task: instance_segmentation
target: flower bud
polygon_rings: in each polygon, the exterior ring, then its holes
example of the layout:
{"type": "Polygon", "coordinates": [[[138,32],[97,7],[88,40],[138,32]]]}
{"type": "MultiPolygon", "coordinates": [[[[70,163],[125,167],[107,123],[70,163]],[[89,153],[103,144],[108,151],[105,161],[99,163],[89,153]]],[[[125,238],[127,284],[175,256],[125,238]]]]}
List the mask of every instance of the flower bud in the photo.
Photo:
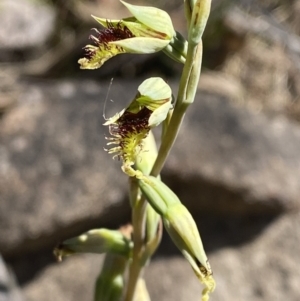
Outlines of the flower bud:
{"type": "Polygon", "coordinates": [[[129,257],[132,249],[132,242],[126,237],[118,230],[110,230],[102,228],[103,229],[94,229],[80,235],[80,236],[69,239],[60,244],[54,251],[54,253],[60,262],[64,256],[71,255],[75,253],[95,253],[99,254],[109,252],[109,253],[118,254],[129,257]]]}
{"type": "Polygon", "coordinates": [[[215,282],[212,276],[212,271],[208,259],[204,250],[200,235],[195,222],[191,215],[185,206],[180,203],[169,208],[163,218],[164,225],[173,242],[178,248],[189,262],[197,277],[206,287],[203,291],[202,296],[202,300],[208,300],[208,296],[215,288],[215,282]]]}
{"type": "Polygon", "coordinates": [[[164,225],[167,231],[174,243],[189,262],[199,280],[207,287],[203,291],[202,300],[208,300],[209,293],[213,291],[215,287],[215,283],[213,278],[211,269],[195,222],[188,210],[180,201],[176,195],[162,182],[157,178],[150,176],[144,176],[145,180],[140,178],[139,185],[147,200],[154,210],[161,215],[164,225]]]}
{"type": "Polygon", "coordinates": [[[204,30],[210,13],[211,4],[211,0],[197,0],[194,5],[193,8],[191,22],[189,28],[188,38],[188,42],[197,45],[201,41],[204,30]]]}

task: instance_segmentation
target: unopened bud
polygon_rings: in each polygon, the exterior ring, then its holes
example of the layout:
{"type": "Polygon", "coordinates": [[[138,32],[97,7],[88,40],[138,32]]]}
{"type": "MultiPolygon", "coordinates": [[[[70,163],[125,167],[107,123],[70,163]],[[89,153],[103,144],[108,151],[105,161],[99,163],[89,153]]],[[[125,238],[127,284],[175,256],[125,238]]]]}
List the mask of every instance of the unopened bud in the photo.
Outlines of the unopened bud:
{"type": "Polygon", "coordinates": [[[202,37],[210,12],[211,4],[211,0],[197,0],[194,5],[193,7],[192,16],[189,28],[188,38],[188,42],[193,44],[196,45],[201,41],[202,37]]]}
{"type": "Polygon", "coordinates": [[[100,254],[110,252],[108,253],[118,254],[129,257],[132,247],[132,242],[126,237],[118,230],[111,230],[102,228],[104,229],[94,229],[80,235],[80,236],[69,239],[60,244],[54,251],[54,255],[55,254],[59,261],[61,261],[63,257],[77,253],[95,253],[100,254]]]}

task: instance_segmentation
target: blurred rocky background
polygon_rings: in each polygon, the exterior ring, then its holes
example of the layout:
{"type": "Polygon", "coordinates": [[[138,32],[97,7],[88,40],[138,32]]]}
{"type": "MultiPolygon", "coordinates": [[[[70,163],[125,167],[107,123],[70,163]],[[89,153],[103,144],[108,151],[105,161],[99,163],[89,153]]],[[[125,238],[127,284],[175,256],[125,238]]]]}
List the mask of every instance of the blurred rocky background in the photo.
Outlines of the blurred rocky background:
{"type": "MultiPolygon", "coordinates": [[[[97,26],[90,15],[117,18],[129,15],[117,0],[0,0],[0,254],[0,301],[80,301],[92,300],[94,281],[100,269],[102,257],[94,255],[75,256],[57,264],[52,254],[53,247],[60,241],[96,227],[116,228],[129,221],[130,217],[127,195],[127,178],[121,173],[119,162],[115,161],[104,151],[105,135],[103,112],[105,99],[109,99],[105,109],[106,116],[111,116],[132,98],[138,85],[148,76],[162,76],[176,90],[182,66],[175,64],[161,54],[139,56],[121,55],[109,61],[98,71],[79,70],[77,61],[83,54],[82,47],[87,44],[91,28],[97,26]],[[110,88],[109,83],[113,76],[114,82],[110,88]]],[[[163,172],[164,179],[188,207],[197,221],[217,282],[217,287],[211,301],[300,301],[300,36],[300,2],[296,0],[220,0],[213,2],[212,12],[204,38],[204,65],[196,101],[187,115],[180,134],[163,172]]],[[[190,268],[165,234],[161,247],[145,273],[152,300],[200,300],[201,287],[190,268]]],[[[131,3],[158,5],[169,12],[178,31],[186,33],[182,1],[131,1],[131,3]]]]}

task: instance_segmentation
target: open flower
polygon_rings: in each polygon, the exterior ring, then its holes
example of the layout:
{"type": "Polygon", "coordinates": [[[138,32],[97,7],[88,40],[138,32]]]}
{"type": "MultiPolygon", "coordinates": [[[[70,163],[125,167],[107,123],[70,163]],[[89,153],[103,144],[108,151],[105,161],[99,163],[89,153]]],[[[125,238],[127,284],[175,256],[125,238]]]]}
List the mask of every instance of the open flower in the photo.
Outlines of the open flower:
{"type": "Polygon", "coordinates": [[[176,34],[170,17],[166,12],[157,8],[131,5],[123,1],[121,1],[134,16],[120,20],[110,20],[94,17],[96,21],[100,23],[105,28],[102,30],[95,29],[95,35],[91,35],[90,38],[94,44],[85,46],[86,56],[78,61],[81,69],[95,69],[99,68],[109,59],[117,54],[126,53],[137,53],[144,54],[157,52],[165,48],[176,34]]]}
{"type": "Polygon", "coordinates": [[[138,93],[128,107],[107,120],[104,124],[105,125],[109,126],[109,132],[112,137],[106,138],[109,140],[108,145],[118,145],[108,150],[110,154],[116,154],[115,156],[124,161],[122,168],[124,172],[131,176],[137,176],[131,168],[131,167],[135,162],[139,153],[143,148],[144,144],[144,140],[147,136],[151,128],[155,127],[165,120],[169,111],[172,107],[172,93],[168,84],[159,77],[155,77],[145,80],[138,88],[138,93]]]}

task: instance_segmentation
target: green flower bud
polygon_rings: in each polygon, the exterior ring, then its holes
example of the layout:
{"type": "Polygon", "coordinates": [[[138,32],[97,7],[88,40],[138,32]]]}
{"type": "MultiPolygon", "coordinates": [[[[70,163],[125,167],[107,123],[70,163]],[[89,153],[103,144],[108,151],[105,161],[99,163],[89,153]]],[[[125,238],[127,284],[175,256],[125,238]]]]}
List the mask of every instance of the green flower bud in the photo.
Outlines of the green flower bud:
{"type": "Polygon", "coordinates": [[[101,31],[95,30],[96,35],[91,37],[95,45],[88,45],[85,47],[86,53],[86,57],[79,60],[79,62],[81,69],[95,69],[100,67],[110,58],[118,54],[125,53],[138,53],[142,54],[147,53],[153,53],[161,50],[168,45],[175,33],[170,16],[164,11],[157,8],[132,5],[125,2],[121,1],[133,15],[133,17],[120,20],[110,20],[94,17],[96,21],[100,23],[105,29],[101,31]]]}
{"type": "Polygon", "coordinates": [[[163,218],[164,225],[173,242],[187,259],[199,280],[206,286],[203,292],[202,300],[208,300],[209,293],[213,291],[215,287],[215,282],[212,276],[212,271],[208,259],[204,250],[200,235],[195,222],[191,215],[185,206],[180,203],[169,208],[163,218]]]}
{"type": "Polygon", "coordinates": [[[211,4],[211,0],[197,0],[194,5],[193,8],[191,22],[189,28],[188,38],[188,42],[196,45],[201,41],[204,30],[210,13],[211,4]]]}
{"type": "Polygon", "coordinates": [[[151,176],[147,176],[139,181],[139,185],[142,191],[146,197],[148,201],[157,213],[164,217],[166,214],[169,208],[177,204],[180,204],[180,201],[173,191],[168,188],[163,182],[156,178],[151,176]]]}
{"type": "Polygon", "coordinates": [[[192,9],[194,5],[194,2],[197,0],[185,0],[184,3],[184,9],[185,15],[187,22],[188,27],[189,29],[192,13],[192,9]]]}
{"type": "Polygon", "coordinates": [[[208,300],[209,293],[213,291],[215,287],[215,283],[213,278],[211,269],[195,222],[188,210],[180,201],[176,195],[162,182],[157,178],[150,176],[145,176],[145,179],[139,179],[139,186],[149,203],[161,216],[165,227],[171,238],[190,264],[198,278],[206,287],[203,291],[202,300],[208,300]]]}
{"type": "Polygon", "coordinates": [[[125,257],[111,254],[107,254],[105,257],[101,272],[97,279],[95,287],[94,301],[120,301],[123,292],[124,286],[124,274],[128,261],[125,257]]]}
{"type": "Polygon", "coordinates": [[[145,176],[145,177],[141,179],[138,181],[140,189],[151,206],[157,213],[163,217],[166,213],[168,209],[168,206],[165,201],[153,186],[153,182],[148,180],[148,176],[145,176]]]}
{"type": "Polygon", "coordinates": [[[132,242],[126,237],[118,230],[109,230],[104,228],[102,229],[94,229],[80,235],[80,236],[69,239],[60,244],[54,251],[54,253],[60,262],[64,256],[71,255],[75,253],[95,253],[99,254],[109,252],[109,253],[118,254],[129,257],[132,249],[132,242]]]}

